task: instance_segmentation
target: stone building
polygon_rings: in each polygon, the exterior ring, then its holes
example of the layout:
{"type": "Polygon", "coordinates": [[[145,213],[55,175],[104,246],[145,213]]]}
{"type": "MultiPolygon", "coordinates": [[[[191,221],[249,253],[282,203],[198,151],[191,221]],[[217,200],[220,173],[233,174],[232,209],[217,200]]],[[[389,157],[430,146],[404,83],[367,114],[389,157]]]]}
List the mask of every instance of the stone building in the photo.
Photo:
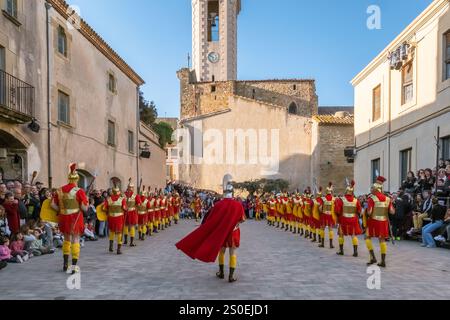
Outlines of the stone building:
{"type": "MultiPolygon", "coordinates": [[[[179,152],[176,139],[174,139],[171,144],[167,144],[165,148],[166,154],[166,182],[175,182],[179,180],[179,174],[178,170],[179,164],[179,152]]],[[[176,131],[179,125],[179,118],[159,118],[155,121],[158,123],[163,122],[169,124],[174,131],[176,131]]]]}
{"type": "Polygon", "coordinates": [[[158,136],[139,121],[138,106],[138,89],[145,81],[84,21],[76,18],[63,0],[6,0],[1,2],[3,10],[0,19],[0,168],[3,179],[29,180],[34,171],[38,172],[37,180],[49,185],[56,186],[66,182],[69,162],[79,162],[80,184],[86,187],[97,174],[96,185],[101,188],[109,187],[115,181],[124,183],[131,177],[135,182],[141,178],[145,184],[160,187],[164,185],[164,151],[158,146],[158,136]]]}
{"type": "MultiPolygon", "coordinates": [[[[262,178],[283,178],[290,182],[292,191],[314,185],[325,185],[331,180],[353,178],[353,168],[344,155],[344,147],[353,146],[353,119],[352,110],[347,108],[319,108],[315,82],[311,79],[261,80],[237,81],[237,20],[241,7],[241,0],[193,0],[193,69],[182,68],[177,74],[180,81],[181,110],[178,146],[180,153],[179,175],[181,181],[209,190],[221,191],[225,183],[231,180],[238,182],[262,178]]],[[[336,186],[342,190],[343,182],[336,186]]]]}
{"type": "Polygon", "coordinates": [[[372,61],[352,80],[355,93],[355,125],[356,145],[355,176],[358,182],[357,190],[360,194],[368,192],[377,172],[387,178],[386,190],[397,191],[409,171],[436,167],[437,157],[450,159],[450,0],[435,0],[408,26],[372,61]],[[438,126],[440,130],[440,141],[436,140],[438,126]],[[438,154],[436,148],[437,142],[441,147],[438,154]]]}

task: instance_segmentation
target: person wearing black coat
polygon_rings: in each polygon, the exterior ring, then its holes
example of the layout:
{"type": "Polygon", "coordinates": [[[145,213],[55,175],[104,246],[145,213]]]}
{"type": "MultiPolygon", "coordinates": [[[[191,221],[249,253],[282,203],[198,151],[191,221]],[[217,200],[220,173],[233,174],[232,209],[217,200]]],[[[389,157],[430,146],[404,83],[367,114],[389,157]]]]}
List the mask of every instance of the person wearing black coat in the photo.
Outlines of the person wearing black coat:
{"type": "Polygon", "coordinates": [[[413,207],[408,196],[401,191],[396,199],[394,203],[395,213],[391,220],[392,226],[393,237],[399,242],[400,238],[404,233],[404,227],[406,218],[410,214],[413,209],[413,207]]]}

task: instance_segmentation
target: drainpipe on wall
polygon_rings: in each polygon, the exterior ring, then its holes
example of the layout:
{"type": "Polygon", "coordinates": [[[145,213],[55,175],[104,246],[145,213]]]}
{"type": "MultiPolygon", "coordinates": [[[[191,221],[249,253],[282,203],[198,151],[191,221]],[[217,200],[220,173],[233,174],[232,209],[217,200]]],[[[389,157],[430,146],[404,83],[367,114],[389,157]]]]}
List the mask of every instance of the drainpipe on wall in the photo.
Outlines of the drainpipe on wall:
{"type": "Polygon", "coordinates": [[[387,173],[388,186],[388,190],[390,193],[391,189],[391,138],[391,129],[392,131],[391,124],[392,119],[391,114],[391,83],[392,79],[391,73],[392,71],[389,66],[388,81],[388,129],[388,133],[387,137],[388,141],[387,140],[388,148],[388,156],[387,154],[388,161],[388,165],[387,163],[388,168],[387,173]]]}
{"type": "Polygon", "coordinates": [[[51,123],[51,91],[50,87],[51,81],[51,75],[50,70],[51,72],[50,47],[50,29],[51,25],[50,14],[49,14],[52,7],[51,3],[45,2],[46,12],[46,21],[47,19],[46,28],[47,55],[47,118],[48,126],[47,145],[48,167],[48,184],[49,188],[52,188],[52,167],[51,136],[51,132],[52,128],[51,123]]]}
{"type": "Polygon", "coordinates": [[[140,184],[140,170],[139,166],[140,148],[139,140],[140,130],[140,122],[139,101],[139,96],[140,88],[141,87],[137,86],[136,91],[136,138],[135,136],[136,143],[136,158],[137,178],[137,186],[139,190],[142,186],[140,184]]]}

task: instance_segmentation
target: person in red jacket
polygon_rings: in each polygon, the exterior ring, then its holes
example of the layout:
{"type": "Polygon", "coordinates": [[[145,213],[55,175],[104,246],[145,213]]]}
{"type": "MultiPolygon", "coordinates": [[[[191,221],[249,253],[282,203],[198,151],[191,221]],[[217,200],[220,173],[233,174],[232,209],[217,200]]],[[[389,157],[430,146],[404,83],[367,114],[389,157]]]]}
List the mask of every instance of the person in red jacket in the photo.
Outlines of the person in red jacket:
{"type": "Polygon", "coordinates": [[[237,258],[236,251],[240,246],[240,233],[239,224],[245,221],[245,213],[242,204],[233,198],[233,188],[230,183],[224,192],[224,199],[216,203],[200,227],[176,244],[176,247],[192,259],[196,259],[208,263],[214,263],[219,256],[219,272],[216,274],[219,279],[225,279],[224,270],[225,258],[226,250],[229,250],[230,259],[229,263],[230,269],[228,281],[231,283],[236,281],[234,275],[237,265],[237,258]]]}
{"type": "Polygon", "coordinates": [[[359,242],[357,236],[363,234],[359,223],[359,219],[362,209],[361,203],[359,201],[354,195],[354,188],[356,182],[352,181],[351,185],[347,187],[345,196],[343,197],[336,198],[334,207],[337,217],[339,224],[339,252],[336,253],[339,255],[344,255],[344,245],[345,241],[344,237],[348,236],[352,237],[352,242],[354,250],[353,257],[358,257],[358,250],[359,242]]]}
{"type": "Polygon", "coordinates": [[[84,234],[85,227],[83,217],[83,211],[87,211],[89,204],[89,202],[84,190],[78,187],[79,176],[76,170],[76,164],[70,164],[70,173],[68,177],[68,184],[63,186],[54,193],[51,205],[58,213],[59,221],[59,228],[64,237],[64,241],[62,250],[64,263],[63,267],[63,271],[75,273],[80,271],[77,265],[80,254],[80,236],[84,234]],[[72,254],[72,265],[70,269],[68,263],[70,254],[72,254]]]}
{"type": "Polygon", "coordinates": [[[378,262],[375,256],[373,244],[371,239],[375,237],[379,239],[382,262],[377,265],[380,267],[386,267],[386,263],[387,247],[386,238],[390,237],[389,226],[389,214],[394,215],[395,211],[391,199],[383,193],[383,185],[386,180],[383,176],[379,176],[372,188],[370,197],[368,199],[368,205],[367,214],[368,218],[367,222],[366,245],[370,254],[370,260],[368,263],[369,266],[378,262]]]}
{"type": "Polygon", "coordinates": [[[14,197],[13,193],[7,192],[5,195],[5,200],[3,204],[4,210],[5,208],[6,217],[8,224],[8,226],[12,234],[15,234],[19,232],[20,228],[20,220],[19,207],[18,200],[14,197]]]}

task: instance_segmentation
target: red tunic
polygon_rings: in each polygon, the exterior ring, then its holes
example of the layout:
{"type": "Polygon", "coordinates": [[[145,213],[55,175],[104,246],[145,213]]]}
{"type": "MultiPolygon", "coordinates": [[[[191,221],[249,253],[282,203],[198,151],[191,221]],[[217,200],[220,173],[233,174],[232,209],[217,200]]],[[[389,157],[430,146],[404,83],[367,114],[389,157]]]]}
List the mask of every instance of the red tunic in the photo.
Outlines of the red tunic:
{"type": "Polygon", "coordinates": [[[241,203],[232,199],[224,199],[215,204],[207,218],[201,226],[182,240],[176,244],[177,248],[193,259],[197,259],[204,262],[211,263],[215,262],[218,254],[223,247],[240,245],[240,233],[238,224],[245,219],[245,215],[243,207],[241,203]]]}
{"type": "MultiPolygon", "coordinates": [[[[115,217],[113,217],[108,214],[108,227],[110,232],[121,233],[123,232],[125,215],[123,215],[115,217]]],[[[118,195],[113,195],[109,198],[114,202],[116,201],[122,196],[118,195]]],[[[125,213],[126,207],[126,200],[124,197],[122,200],[122,209],[125,213]]],[[[104,204],[104,211],[108,211],[109,204],[107,199],[104,204]]]]}
{"type": "MultiPolygon", "coordinates": [[[[371,218],[368,219],[367,224],[367,231],[369,237],[387,238],[390,236],[388,216],[385,221],[381,221],[371,218]]],[[[368,203],[368,212],[371,214],[375,206],[374,200],[369,196],[368,203]]],[[[387,200],[387,198],[382,192],[377,192],[375,196],[379,199],[378,200],[383,202],[387,200]]],[[[388,210],[392,210],[393,205],[391,200],[388,210]]]]}
{"type": "MultiPolygon", "coordinates": [[[[135,208],[129,211],[127,207],[125,222],[125,225],[129,226],[133,226],[138,224],[138,218],[137,207],[140,203],[141,205],[141,199],[139,195],[136,195],[135,198],[135,208]]],[[[135,194],[132,192],[128,191],[124,193],[127,199],[133,196],[135,194]]]]}
{"type": "MultiPolygon", "coordinates": [[[[83,213],[81,209],[81,205],[87,206],[89,203],[88,199],[84,191],[80,188],[75,195],[76,200],[78,203],[80,208],[77,213],[65,215],[65,214],[58,214],[59,222],[59,228],[62,233],[66,235],[80,235],[84,234],[84,224],[83,213]]],[[[65,194],[70,193],[73,188],[77,188],[77,184],[67,184],[60,189],[65,194]]],[[[53,198],[53,203],[60,206],[58,193],[54,193],[53,198]]]]}
{"type": "Polygon", "coordinates": [[[141,205],[145,203],[146,200],[145,211],[147,213],[143,214],[140,214],[138,211],[138,224],[140,225],[144,225],[148,223],[149,219],[149,215],[150,215],[148,211],[149,211],[150,207],[150,203],[147,199],[147,202],[146,199],[142,200],[141,198],[141,205]]]}
{"type": "MultiPolygon", "coordinates": [[[[363,234],[359,222],[359,216],[361,212],[362,208],[359,200],[356,200],[356,210],[354,217],[348,217],[344,216],[343,212],[344,204],[343,200],[340,198],[335,199],[335,212],[338,217],[338,221],[340,225],[340,230],[344,236],[351,236],[363,234]]],[[[353,203],[355,199],[353,195],[345,195],[346,201],[353,203]]]]}
{"type": "MultiPolygon", "coordinates": [[[[328,214],[323,210],[325,210],[324,207],[320,216],[320,223],[322,228],[327,228],[325,227],[334,228],[336,224],[336,223],[332,214],[328,214]]],[[[333,196],[330,194],[325,196],[326,201],[333,201],[333,196]]],[[[324,206],[325,204],[325,203],[322,198],[322,202],[324,206]]]]}

